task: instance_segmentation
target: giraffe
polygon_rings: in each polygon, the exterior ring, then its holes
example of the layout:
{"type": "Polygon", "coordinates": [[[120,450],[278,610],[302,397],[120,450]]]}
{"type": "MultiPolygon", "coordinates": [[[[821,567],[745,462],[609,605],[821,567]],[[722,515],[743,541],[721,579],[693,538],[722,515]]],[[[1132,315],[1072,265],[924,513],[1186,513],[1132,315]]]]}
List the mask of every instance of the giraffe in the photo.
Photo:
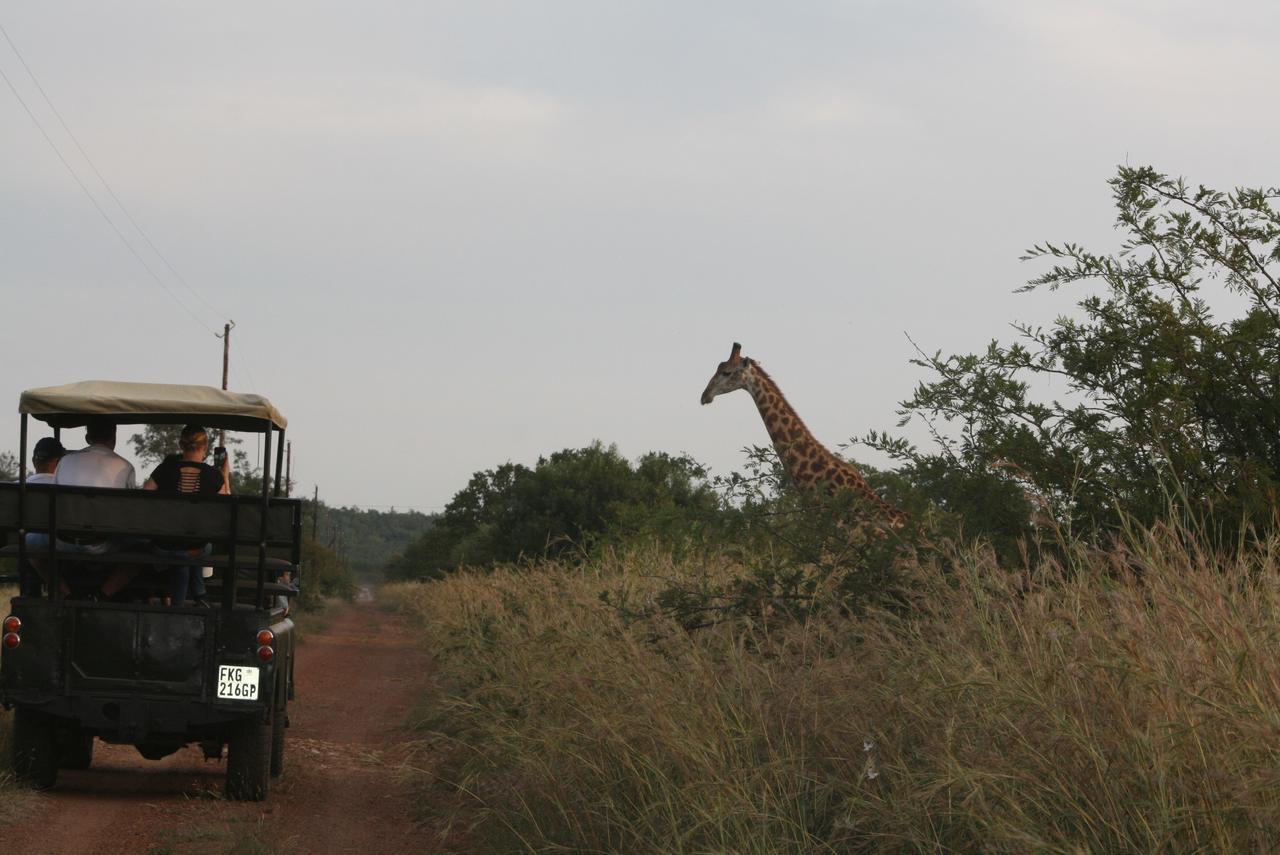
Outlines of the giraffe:
{"type": "Polygon", "coordinates": [[[739,389],[746,389],[755,402],[770,438],[792,481],[799,489],[811,492],[824,491],[829,495],[851,490],[871,505],[877,522],[893,529],[902,528],[909,519],[908,514],[882,498],[870,485],[859,470],[830,451],[817,440],[788,403],[777,384],[754,360],[741,355],[741,344],[734,342],[729,359],[720,363],[701,396],[701,404],[709,404],[719,395],[739,389]]]}

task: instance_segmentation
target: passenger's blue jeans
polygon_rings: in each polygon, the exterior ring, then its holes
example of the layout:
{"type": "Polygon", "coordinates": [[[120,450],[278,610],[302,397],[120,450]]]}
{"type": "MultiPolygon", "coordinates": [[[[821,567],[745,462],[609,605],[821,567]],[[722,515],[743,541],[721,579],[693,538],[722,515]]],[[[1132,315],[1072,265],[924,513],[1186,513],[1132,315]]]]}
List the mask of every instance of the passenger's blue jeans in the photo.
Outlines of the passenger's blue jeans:
{"type": "MultiPolygon", "coordinates": [[[[193,598],[202,599],[205,594],[202,567],[198,565],[176,565],[170,568],[169,594],[173,606],[183,606],[189,593],[193,598]]],[[[203,557],[211,554],[212,544],[206,544],[202,547],[183,550],[167,550],[156,547],[155,552],[160,555],[181,558],[192,558],[203,557]]]]}
{"type": "MultiPolygon", "coordinates": [[[[44,566],[50,541],[49,534],[41,532],[28,532],[25,536],[27,559],[37,571],[41,579],[47,582],[47,572],[44,566]]],[[[115,541],[105,540],[81,543],[71,542],[58,539],[55,546],[59,551],[79,553],[89,555],[103,555],[116,550],[120,545],[115,541]]],[[[77,562],[70,562],[61,568],[61,579],[65,585],[84,585],[97,586],[100,574],[89,569],[77,562]]],[[[29,591],[24,591],[24,595],[40,595],[40,585],[34,582],[29,591]]]]}
{"type": "MultiPolygon", "coordinates": [[[[104,540],[81,544],[65,541],[58,539],[57,544],[57,549],[62,551],[75,552],[94,555],[101,555],[111,551],[116,544],[112,541],[104,540]]],[[[43,558],[49,543],[49,534],[37,532],[30,532],[25,535],[26,550],[30,553],[30,557],[43,558]]]]}

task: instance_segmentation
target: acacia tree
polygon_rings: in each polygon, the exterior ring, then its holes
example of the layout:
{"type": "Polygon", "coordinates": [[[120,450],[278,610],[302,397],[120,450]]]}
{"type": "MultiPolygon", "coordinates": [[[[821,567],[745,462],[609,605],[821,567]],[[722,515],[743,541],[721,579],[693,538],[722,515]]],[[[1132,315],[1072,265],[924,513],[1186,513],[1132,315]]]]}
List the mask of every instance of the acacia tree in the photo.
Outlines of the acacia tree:
{"type": "Polygon", "coordinates": [[[0,452],[0,482],[17,480],[20,469],[20,462],[16,455],[10,452],[0,452]]]}
{"type": "Polygon", "coordinates": [[[1280,459],[1280,217],[1274,207],[1277,189],[1240,189],[1227,193],[1165,177],[1152,169],[1122,167],[1110,182],[1124,239],[1119,253],[1098,255],[1072,243],[1036,245],[1024,258],[1053,261],[1050,269],[1019,290],[1079,288],[1078,316],[1059,318],[1046,327],[1017,322],[1014,343],[991,342],[983,353],[923,356],[915,362],[934,373],[902,406],[900,426],[915,417],[927,421],[937,441],[936,449],[923,453],[901,441],[874,434],[865,440],[906,460],[910,470],[1019,481],[1045,502],[1058,520],[1084,533],[1116,526],[1123,516],[1150,523],[1174,506],[1214,521],[1219,531],[1271,523],[1280,459]],[[1050,377],[1063,395],[1046,397],[1050,377]],[[1226,314],[1220,307],[1234,304],[1240,309],[1226,314]]]}

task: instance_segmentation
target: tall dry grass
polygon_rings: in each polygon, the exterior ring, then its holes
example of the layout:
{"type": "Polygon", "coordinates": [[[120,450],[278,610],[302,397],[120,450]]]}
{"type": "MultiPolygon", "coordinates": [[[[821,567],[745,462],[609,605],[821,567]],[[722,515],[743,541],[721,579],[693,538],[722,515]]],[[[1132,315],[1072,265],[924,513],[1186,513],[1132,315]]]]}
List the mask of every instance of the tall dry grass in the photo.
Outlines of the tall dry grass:
{"type": "Polygon", "coordinates": [[[681,563],[657,551],[610,555],[584,567],[545,564],[388,589],[389,600],[418,619],[438,657],[443,682],[419,720],[431,749],[444,755],[422,790],[429,809],[449,793],[466,804],[474,827],[457,839],[493,851],[702,852],[858,851],[1109,852],[1274,850],[1280,846],[1280,567],[1274,540],[1227,559],[1187,545],[1186,534],[1163,529],[1134,534],[1109,552],[1076,551],[1068,568],[1052,564],[1007,571],[982,549],[958,550],[946,562],[917,561],[904,568],[910,608],[780,626],[740,623],[689,633],[658,617],[627,624],[599,595],[626,585],[634,598],[652,596],[671,581],[734,568],[681,563]]]}

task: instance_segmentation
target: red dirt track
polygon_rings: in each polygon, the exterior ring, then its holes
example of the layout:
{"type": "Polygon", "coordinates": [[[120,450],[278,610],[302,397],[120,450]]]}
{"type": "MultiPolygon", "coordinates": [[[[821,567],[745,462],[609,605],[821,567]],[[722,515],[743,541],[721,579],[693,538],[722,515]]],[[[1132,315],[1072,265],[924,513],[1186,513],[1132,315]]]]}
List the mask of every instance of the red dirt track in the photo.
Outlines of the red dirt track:
{"type": "Polygon", "coordinates": [[[204,760],[198,747],[189,747],[159,762],[145,760],[131,747],[96,744],[92,769],[81,772],[61,771],[56,787],[41,795],[15,826],[0,827],[0,841],[5,852],[58,853],[222,853],[231,850],[260,853],[424,852],[433,849],[431,836],[413,821],[409,796],[395,782],[395,769],[410,733],[402,729],[407,715],[423,692],[429,660],[413,633],[401,620],[366,602],[326,612],[319,628],[308,631],[298,649],[295,671],[296,697],[291,703],[284,776],[273,780],[269,798],[260,804],[222,801],[224,762],[204,760]]]}

